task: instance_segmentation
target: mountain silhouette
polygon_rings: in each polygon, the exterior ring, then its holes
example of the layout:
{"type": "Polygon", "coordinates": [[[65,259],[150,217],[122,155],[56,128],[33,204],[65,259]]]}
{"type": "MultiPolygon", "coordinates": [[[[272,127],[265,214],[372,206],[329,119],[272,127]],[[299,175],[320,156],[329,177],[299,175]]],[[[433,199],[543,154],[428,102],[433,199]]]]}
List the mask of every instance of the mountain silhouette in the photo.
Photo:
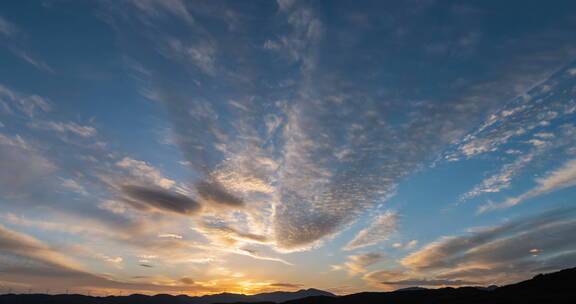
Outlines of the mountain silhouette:
{"type": "Polygon", "coordinates": [[[0,304],[202,304],[225,303],[254,303],[258,302],[275,303],[279,303],[297,299],[316,296],[335,297],[335,295],[329,292],[311,288],[299,290],[295,292],[277,291],[279,292],[262,293],[254,295],[248,295],[229,293],[224,293],[200,296],[190,296],[182,295],[174,296],[165,294],[161,294],[150,296],[139,294],[135,294],[128,296],[118,296],[96,297],[81,295],[56,295],[34,294],[24,294],[16,295],[12,294],[0,295],[0,304]]]}
{"type": "Polygon", "coordinates": [[[285,302],[291,300],[299,299],[308,297],[317,296],[335,297],[335,295],[329,292],[311,288],[312,289],[304,289],[294,292],[276,291],[278,292],[263,293],[255,295],[258,301],[280,303],[285,302]]]}
{"type": "Polygon", "coordinates": [[[285,304],[351,304],[355,303],[370,304],[409,304],[414,303],[441,304],[473,304],[488,303],[492,304],[529,303],[544,303],[548,304],[559,303],[576,303],[576,267],[549,274],[540,274],[529,280],[501,287],[490,286],[484,288],[480,287],[470,287],[430,289],[400,290],[392,292],[370,292],[348,295],[334,298],[319,296],[285,302],[285,304]]]}
{"type": "Polygon", "coordinates": [[[270,304],[274,303],[299,304],[407,304],[415,303],[448,304],[464,303],[469,304],[489,303],[493,304],[516,303],[529,304],[543,303],[547,304],[562,303],[576,303],[576,267],[548,274],[540,274],[531,279],[514,284],[498,287],[493,286],[485,287],[469,287],[430,289],[420,288],[407,288],[391,292],[367,292],[341,296],[335,296],[328,292],[315,289],[300,290],[295,292],[275,292],[252,295],[246,295],[226,293],[193,297],[183,295],[175,296],[162,294],[153,296],[149,296],[136,294],[128,296],[95,297],[80,295],[9,294],[0,296],[0,304],[205,304],[228,303],[251,303],[270,304]]]}

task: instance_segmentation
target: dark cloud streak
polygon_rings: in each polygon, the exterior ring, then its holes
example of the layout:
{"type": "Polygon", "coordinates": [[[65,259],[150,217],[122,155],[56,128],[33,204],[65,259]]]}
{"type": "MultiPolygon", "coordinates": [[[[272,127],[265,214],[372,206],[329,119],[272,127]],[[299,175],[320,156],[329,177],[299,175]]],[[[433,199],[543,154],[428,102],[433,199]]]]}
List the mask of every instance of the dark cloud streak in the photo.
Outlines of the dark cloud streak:
{"type": "Polygon", "coordinates": [[[155,187],[147,187],[141,186],[127,185],[121,187],[122,193],[142,204],[153,207],[160,210],[185,215],[191,215],[200,211],[201,205],[194,200],[184,195],[168,190],[155,187]]]}

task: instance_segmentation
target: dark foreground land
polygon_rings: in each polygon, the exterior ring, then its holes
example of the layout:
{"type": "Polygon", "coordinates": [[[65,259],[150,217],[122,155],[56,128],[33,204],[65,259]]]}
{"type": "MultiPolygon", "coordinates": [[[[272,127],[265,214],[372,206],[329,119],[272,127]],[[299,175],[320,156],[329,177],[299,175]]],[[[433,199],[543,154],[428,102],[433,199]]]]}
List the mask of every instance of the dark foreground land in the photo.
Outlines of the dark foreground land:
{"type": "Polygon", "coordinates": [[[453,288],[403,290],[392,292],[379,292],[361,293],[338,297],[326,292],[313,289],[303,290],[296,292],[279,292],[262,294],[250,296],[228,293],[198,297],[159,295],[153,296],[135,295],[120,297],[94,297],[79,295],[51,295],[33,294],[19,295],[9,294],[0,296],[0,304],[200,304],[223,303],[277,303],[282,302],[288,304],[363,304],[377,303],[381,304],[442,303],[461,303],[465,304],[484,303],[540,303],[544,304],[563,303],[576,303],[576,268],[572,268],[553,273],[538,275],[529,280],[514,284],[492,289],[488,288],[469,287],[453,288]]]}

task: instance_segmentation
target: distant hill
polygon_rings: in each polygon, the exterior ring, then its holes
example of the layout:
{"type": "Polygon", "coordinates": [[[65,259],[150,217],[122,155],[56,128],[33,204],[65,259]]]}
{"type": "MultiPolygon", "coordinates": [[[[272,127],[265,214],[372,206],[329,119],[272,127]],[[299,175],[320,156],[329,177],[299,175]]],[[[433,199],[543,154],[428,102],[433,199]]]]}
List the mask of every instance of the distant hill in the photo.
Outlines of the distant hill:
{"type": "Polygon", "coordinates": [[[509,303],[535,304],[576,303],[576,267],[549,274],[540,274],[529,280],[505,286],[445,288],[436,289],[414,288],[403,289],[391,292],[368,292],[336,297],[329,292],[313,289],[302,290],[295,292],[276,292],[259,294],[250,296],[246,295],[227,293],[197,297],[164,295],[148,296],[135,294],[130,296],[118,297],[94,297],[79,295],[46,295],[36,294],[16,295],[12,294],[0,296],[0,304],[204,304],[227,303],[254,303],[269,304],[273,303],[298,304],[407,304],[415,303],[440,304],[478,304],[482,303],[499,304],[509,303]]]}
{"type": "Polygon", "coordinates": [[[401,291],[411,291],[424,290],[428,290],[427,288],[419,287],[406,287],[408,288],[404,288],[396,290],[395,290],[396,292],[401,291]]]}
{"type": "Polygon", "coordinates": [[[335,297],[332,293],[316,289],[304,289],[294,292],[287,292],[283,291],[248,295],[229,293],[224,293],[194,297],[183,295],[174,296],[165,294],[151,296],[136,294],[125,296],[96,297],[81,295],[48,295],[42,294],[0,295],[0,304],[202,304],[225,303],[253,303],[257,302],[278,303],[314,296],[335,297]]]}
{"type": "Polygon", "coordinates": [[[313,296],[318,296],[335,297],[335,295],[329,292],[310,288],[312,289],[304,289],[294,292],[286,292],[282,291],[267,293],[258,294],[252,297],[258,298],[256,301],[281,303],[286,301],[300,299],[313,296]]]}
{"type": "Polygon", "coordinates": [[[354,304],[358,303],[365,304],[409,304],[413,303],[442,304],[478,304],[482,303],[491,304],[509,303],[535,304],[576,303],[576,267],[549,274],[540,274],[529,280],[501,287],[490,286],[486,288],[470,287],[408,290],[399,290],[392,292],[379,292],[361,293],[333,298],[325,297],[311,297],[287,302],[284,304],[354,304]]]}

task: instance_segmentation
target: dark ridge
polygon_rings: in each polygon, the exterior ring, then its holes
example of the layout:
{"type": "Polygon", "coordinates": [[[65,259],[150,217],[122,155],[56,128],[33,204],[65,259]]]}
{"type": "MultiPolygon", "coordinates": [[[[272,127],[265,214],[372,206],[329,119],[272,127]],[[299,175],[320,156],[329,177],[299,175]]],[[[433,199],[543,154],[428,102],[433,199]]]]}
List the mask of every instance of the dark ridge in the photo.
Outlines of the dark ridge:
{"type": "Polygon", "coordinates": [[[430,289],[420,288],[407,288],[391,292],[367,292],[337,297],[328,292],[314,289],[301,290],[294,292],[275,292],[252,295],[246,295],[226,293],[197,297],[164,295],[149,296],[137,294],[126,296],[94,297],[81,295],[8,294],[0,296],[0,304],[196,304],[239,303],[270,304],[274,303],[297,304],[407,304],[415,303],[441,304],[454,304],[459,303],[473,304],[488,303],[492,304],[515,303],[529,304],[543,303],[547,304],[564,303],[576,303],[576,267],[549,274],[540,274],[529,280],[501,287],[492,286],[486,287],[469,287],[430,289]]]}
{"type": "Polygon", "coordinates": [[[66,295],[26,294],[17,295],[13,294],[0,295],[0,304],[203,304],[226,303],[279,303],[302,298],[319,295],[335,297],[335,295],[325,291],[314,289],[305,289],[294,292],[276,292],[264,293],[253,295],[248,295],[229,293],[224,293],[194,297],[183,295],[174,296],[166,294],[160,294],[152,296],[138,294],[134,294],[127,296],[118,296],[96,297],[74,294],[66,295]]]}

